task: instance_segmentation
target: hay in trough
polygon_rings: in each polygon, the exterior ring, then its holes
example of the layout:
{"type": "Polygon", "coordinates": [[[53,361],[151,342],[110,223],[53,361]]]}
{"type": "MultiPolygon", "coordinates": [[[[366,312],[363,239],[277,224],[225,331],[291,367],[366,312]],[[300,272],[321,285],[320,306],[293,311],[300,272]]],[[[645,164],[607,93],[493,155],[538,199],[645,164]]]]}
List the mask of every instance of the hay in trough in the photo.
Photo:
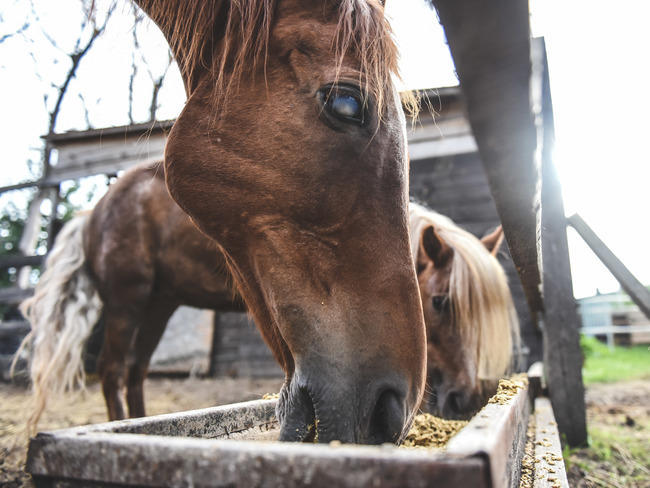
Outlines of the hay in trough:
{"type": "Polygon", "coordinates": [[[502,405],[507,404],[517,393],[522,388],[528,387],[528,379],[526,373],[519,373],[521,374],[514,375],[508,379],[501,379],[499,382],[496,394],[491,397],[488,401],[489,405],[494,403],[502,405]]]}
{"type": "Polygon", "coordinates": [[[451,437],[460,431],[469,422],[465,420],[448,420],[436,417],[430,414],[420,414],[415,417],[414,423],[402,444],[403,447],[444,448],[451,437]]]}
{"type": "MultiPolygon", "coordinates": [[[[415,417],[414,423],[402,444],[403,447],[419,447],[444,449],[448,441],[464,427],[470,421],[462,420],[448,420],[437,417],[430,414],[420,414],[415,417]]],[[[507,403],[514,398],[519,390],[526,387],[528,383],[528,379],[526,373],[521,373],[506,379],[499,380],[497,391],[487,402],[491,404],[495,403],[502,405],[507,403]]]]}

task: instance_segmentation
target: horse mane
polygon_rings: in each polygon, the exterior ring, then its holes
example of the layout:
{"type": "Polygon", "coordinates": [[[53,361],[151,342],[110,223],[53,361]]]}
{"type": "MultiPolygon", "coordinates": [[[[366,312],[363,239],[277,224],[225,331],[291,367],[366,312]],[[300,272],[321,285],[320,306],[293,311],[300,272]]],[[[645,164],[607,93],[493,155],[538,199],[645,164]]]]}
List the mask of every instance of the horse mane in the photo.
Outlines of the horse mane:
{"type": "Polygon", "coordinates": [[[414,260],[417,259],[422,234],[428,226],[433,225],[437,233],[455,251],[450,278],[450,299],[452,307],[452,313],[459,329],[463,344],[475,348],[478,377],[482,379],[492,379],[499,378],[514,368],[513,349],[518,355],[520,343],[518,319],[505,273],[500,263],[485,247],[481,241],[470,233],[457,226],[451,219],[412,202],[409,205],[409,220],[412,252],[414,260]]]}
{"type": "MultiPolygon", "coordinates": [[[[275,13],[279,0],[178,0],[174,1],[134,0],[155,20],[166,35],[188,88],[195,82],[191,77],[199,68],[208,69],[216,76],[215,89],[219,99],[225,99],[232,88],[237,86],[243,75],[254,73],[258,68],[266,66],[269,43],[275,13]],[[220,40],[219,54],[215,55],[220,40]]],[[[398,51],[392,36],[392,31],[384,15],[383,6],[379,0],[328,0],[323,10],[327,14],[329,8],[338,19],[334,45],[338,66],[342,65],[344,57],[351,52],[360,59],[360,82],[376,101],[377,113],[381,114],[394,75],[398,77],[398,51]]],[[[413,101],[407,94],[407,105],[413,106],[413,101]]]]}

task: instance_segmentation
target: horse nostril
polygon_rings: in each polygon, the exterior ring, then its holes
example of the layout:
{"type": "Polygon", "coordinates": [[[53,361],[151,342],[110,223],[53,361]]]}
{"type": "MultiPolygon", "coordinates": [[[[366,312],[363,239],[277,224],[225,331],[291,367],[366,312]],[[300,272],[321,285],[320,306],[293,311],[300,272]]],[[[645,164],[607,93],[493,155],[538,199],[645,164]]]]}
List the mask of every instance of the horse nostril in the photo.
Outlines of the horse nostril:
{"type": "Polygon", "coordinates": [[[445,402],[445,406],[444,411],[457,416],[465,414],[467,410],[467,396],[463,392],[459,391],[453,391],[448,393],[445,402]]]}
{"type": "Polygon", "coordinates": [[[404,407],[401,395],[392,390],[385,390],[380,394],[371,419],[369,437],[369,443],[373,443],[380,444],[386,442],[397,443],[400,437],[405,421],[405,416],[404,407]]]}

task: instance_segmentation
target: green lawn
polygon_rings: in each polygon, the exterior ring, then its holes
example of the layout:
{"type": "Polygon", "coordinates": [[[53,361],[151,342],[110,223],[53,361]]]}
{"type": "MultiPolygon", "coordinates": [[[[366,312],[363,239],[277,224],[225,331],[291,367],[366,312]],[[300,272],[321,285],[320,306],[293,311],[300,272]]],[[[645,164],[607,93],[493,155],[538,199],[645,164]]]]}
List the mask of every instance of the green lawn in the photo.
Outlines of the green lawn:
{"type": "Polygon", "coordinates": [[[602,382],[612,382],[645,378],[650,378],[650,348],[647,344],[628,347],[618,346],[611,350],[604,344],[592,337],[582,336],[581,344],[585,357],[583,369],[583,380],[586,385],[602,382]]]}

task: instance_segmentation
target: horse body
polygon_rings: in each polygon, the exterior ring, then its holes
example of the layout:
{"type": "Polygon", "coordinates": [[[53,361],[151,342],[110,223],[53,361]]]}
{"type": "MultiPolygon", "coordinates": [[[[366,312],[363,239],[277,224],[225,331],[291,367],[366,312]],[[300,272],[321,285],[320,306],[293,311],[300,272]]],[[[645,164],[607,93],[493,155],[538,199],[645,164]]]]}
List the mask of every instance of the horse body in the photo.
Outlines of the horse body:
{"type": "Polygon", "coordinates": [[[233,307],[233,293],[223,256],[216,244],[204,235],[193,225],[188,217],[170,198],[164,182],[164,170],[160,164],[153,165],[140,165],[124,174],[101,200],[89,216],[84,235],[84,248],[91,274],[106,306],[108,297],[120,297],[121,302],[141,305],[153,295],[158,295],[172,301],[199,308],[226,309],[233,307]]]}
{"type": "Polygon", "coordinates": [[[141,165],[129,171],[115,183],[88,216],[78,217],[66,225],[57,238],[34,296],[23,304],[22,309],[32,325],[33,350],[31,372],[37,407],[29,423],[34,427],[50,395],[83,382],[82,350],[101,311],[104,319],[104,336],[97,366],[110,419],[123,419],[126,415],[122,398],[125,389],[130,417],[145,416],[143,384],[151,357],[173,312],[182,304],[225,311],[244,310],[243,304],[232,289],[223,256],[216,244],[198,231],[186,214],[171,200],[164,183],[164,174],[161,165],[141,165]]]}
{"type": "Polygon", "coordinates": [[[142,387],[151,356],[160,339],[169,318],[181,304],[224,311],[242,309],[241,301],[235,300],[223,257],[216,244],[200,233],[185,214],[170,198],[164,183],[164,171],[157,165],[153,167],[140,166],[124,175],[109,191],[89,216],[84,235],[84,249],[89,272],[103,302],[105,325],[105,336],[98,363],[98,369],[111,420],[125,418],[121,393],[126,380],[127,400],[130,417],[145,416],[142,387]]]}

